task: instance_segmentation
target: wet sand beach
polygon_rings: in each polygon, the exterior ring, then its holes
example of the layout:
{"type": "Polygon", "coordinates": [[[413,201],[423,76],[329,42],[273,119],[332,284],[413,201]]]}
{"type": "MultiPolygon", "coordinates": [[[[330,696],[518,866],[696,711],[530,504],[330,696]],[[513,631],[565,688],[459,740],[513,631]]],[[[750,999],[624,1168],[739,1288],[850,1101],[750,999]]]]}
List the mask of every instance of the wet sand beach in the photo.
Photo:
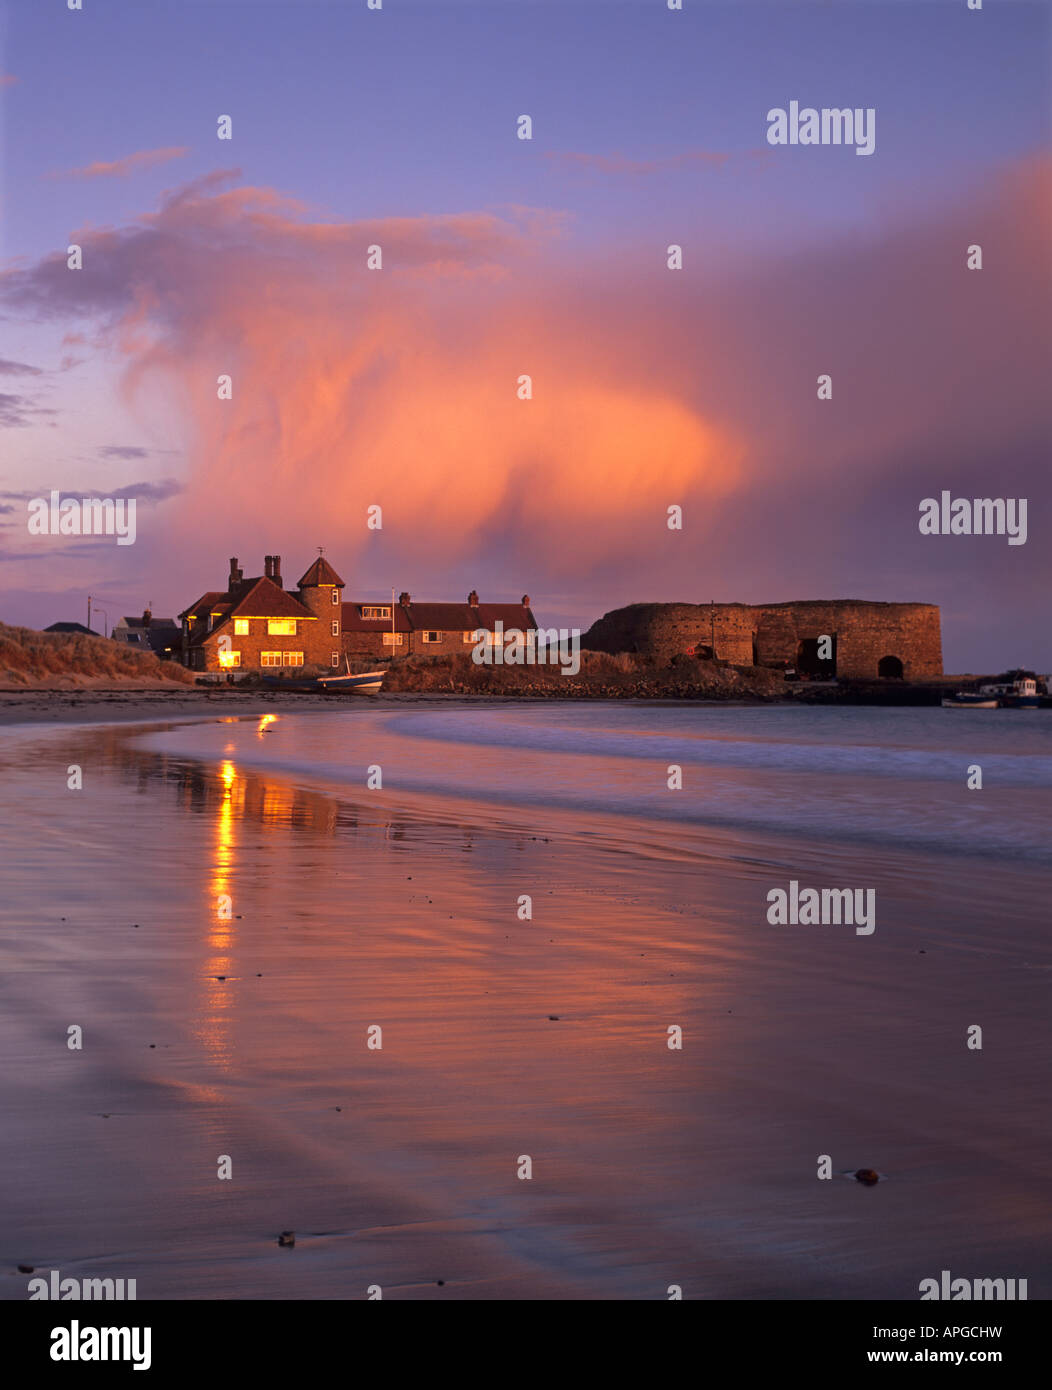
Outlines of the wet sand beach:
{"type": "Polygon", "coordinates": [[[0,838],[5,866],[0,977],[5,1218],[0,1236],[0,1298],[26,1298],[25,1264],[74,1276],[136,1278],[138,1298],[364,1298],[373,1284],[388,1298],[664,1298],[675,1283],[687,1298],[910,1299],[938,1272],[1028,1278],[1031,1300],[1052,1288],[1052,1204],[1048,1201],[1047,1006],[1052,954],[1045,929],[1052,863],[1024,836],[1019,854],[982,852],[985,816],[1048,814],[1049,779],[1043,726],[955,724],[947,748],[926,753],[929,726],[887,722],[902,712],[829,711],[573,711],[419,703],[346,710],[223,706],[224,719],[181,718],[168,696],[163,719],[138,702],[93,704],[104,721],[47,728],[19,721],[0,736],[0,838]],[[877,930],[768,924],[767,891],[788,882],[874,886],[877,930]],[[951,781],[972,739],[1006,782],[977,812],[951,781]],[[686,775],[681,812],[655,799],[677,747],[686,775]],[[873,757],[839,765],[830,753],[850,740],[873,757]],[[872,1188],[844,1176],[863,1166],[883,1175],[872,1188]],[[817,759],[806,797],[797,763],[817,759]],[[71,765],[83,767],[83,791],[66,788],[71,765]],[[983,1050],[965,1046],[972,1024],[983,1026],[983,1050]],[[66,1047],[71,1024],[84,1029],[81,1051],[66,1047]],[[829,1154],[835,1177],[818,1181],[820,1156],[829,1154]],[[368,767],[382,766],[383,787],[367,787],[368,767]],[[668,1048],[670,1026],[683,1028],[682,1051],[668,1048]]]}

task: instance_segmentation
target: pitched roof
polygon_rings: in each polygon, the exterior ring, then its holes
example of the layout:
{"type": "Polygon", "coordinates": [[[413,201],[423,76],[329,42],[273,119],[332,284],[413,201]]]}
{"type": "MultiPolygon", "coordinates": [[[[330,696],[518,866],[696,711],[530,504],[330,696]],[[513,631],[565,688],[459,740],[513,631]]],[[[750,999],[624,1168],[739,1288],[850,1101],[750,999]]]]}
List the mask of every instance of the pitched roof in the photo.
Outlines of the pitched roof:
{"type": "Polygon", "coordinates": [[[480,615],[478,610],[465,603],[441,602],[413,603],[408,606],[409,619],[413,630],[466,631],[473,630],[480,625],[480,615]]]}
{"type": "Polygon", "coordinates": [[[88,635],[101,636],[93,630],[78,622],[56,622],[42,630],[51,633],[79,633],[88,635]]]}
{"type": "Polygon", "coordinates": [[[231,606],[227,616],[286,617],[316,620],[315,616],[297,598],[267,577],[243,580],[235,592],[222,596],[231,606]]]}
{"type": "Polygon", "coordinates": [[[299,588],[329,586],[344,587],[344,582],[339,576],[327,560],[320,556],[312,564],[304,575],[298,582],[299,588]]]}
{"type": "MultiPolygon", "coordinates": [[[[501,621],[505,629],[516,628],[523,631],[538,627],[531,610],[521,604],[481,604],[475,607],[465,603],[439,602],[412,602],[408,605],[396,604],[394,610],[395,632],[432,630],[450,632],[475,630],[480,627],[493,631],[496,621],[501,621]]],[[[342,630],[349,632],[388,632],[392,630],[391,619],[365,619],[360,616],[361,607],[391,607],[367,600],[342,604],[342,630]]]]}
{"type": "Polygon", "coordinates": [[[218,601],[226,598],[226,594],[221,591],[206,591],[199,600],[182,611],[177,617],[181,620],[188,617],[206,617],[214,608],[218,601]]]}
{"type": "Polygon", "coordinates": [[[196,647],[211,638],[231,617],[282,618],[317,621],[316,617],[296,598],[266,576],[242,580],[233,591],[207,591],[199,601],[182,612],[180,618],[191,616],[205,620],[211,615],[214,619],[210,631],[206,623],[196,623],[191,633],[190,645],[196,647]]]}
{"type": "Polygon", "coordinates": [[[125,626],[130,629],[140,629],[147,626],[151,628],[166,628],[178,627],[177,623],[171,618],[151,618],[150,625],[145,625],[143,617],[133,617],[125,616],[122,620],[125,626]]]}
{"type": "Polygon", "coordinates": [[[524,631],[538,627],[531,609],[519,603],[480,603],[477,610],[478,619],[476,624],[492,630],[499,619],[505,629],[514,628],[524,631]]]}
{"type": "MultiPolygon", "coordinates": [[[[389,603],[385,605],[374,601],[365,600],[356,602],[344,602],[341,606],[341,627],[344,632],[390,632],[392,628],[392,617],[381,619],[365,619],[360,616],[360,610],[364,607],[391,607],[389,603]]],[[[412,631],[404,609],[401,605],[395,604],[394,609],[395,631],[404,633],[412,631]]]]}

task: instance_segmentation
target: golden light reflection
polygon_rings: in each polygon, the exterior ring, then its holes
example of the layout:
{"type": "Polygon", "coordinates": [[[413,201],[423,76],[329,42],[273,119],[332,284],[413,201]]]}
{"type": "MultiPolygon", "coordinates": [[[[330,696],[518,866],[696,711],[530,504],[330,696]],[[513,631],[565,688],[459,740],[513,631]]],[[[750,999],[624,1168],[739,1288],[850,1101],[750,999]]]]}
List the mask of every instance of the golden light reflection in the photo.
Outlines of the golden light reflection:
{"type": "Polygon", "coordinates": [[[230,1038],[230,1015],[235,997],[231,980],[233,961],[231,954],[234,938],[233,882],[236,848],[236,825],[243,807],[245,788],[232,761],[224,759],[219,771],[222,792],[215,819],[212,850],[212,871],[208,886],[209,923],[206,938],[206,953],[203,968],[204,990],[195,1031],[214,1063],[227,1071],[232,1065],[230,1038]]]}
{"type": "Polygon", "coordinates": [[[257,731],[258,736],[261,738],[271,725],[276,722],[277,716],[272,713],[261,716],[257,731]]]}

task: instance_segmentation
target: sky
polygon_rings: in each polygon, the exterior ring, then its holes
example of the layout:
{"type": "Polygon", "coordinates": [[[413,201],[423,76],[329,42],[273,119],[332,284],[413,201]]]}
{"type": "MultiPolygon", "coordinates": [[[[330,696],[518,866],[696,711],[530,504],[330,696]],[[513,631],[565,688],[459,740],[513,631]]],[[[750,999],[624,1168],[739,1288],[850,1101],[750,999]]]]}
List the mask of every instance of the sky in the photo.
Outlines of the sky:
{"type": "Polygon", "coordinates": [[[288,583],[323,549],[356,598],[407,590],[420,599],[516,599],[527,591],[542,623],[586,627],[603,612],[632,601],[767,602],[839,597],[939,603],[947,671],[1051,668],[1048,463],[1052,429],[1052,5],[995,0],[972,12],[963,0],[779,3],[638,0],[385,3],[378,12],[361,0],[86,0],[80,12],[51,0],[0,0],[0,620],[34,626],[84,617],[89,593],[113,621],[145,608],[169,617],[224,581],[232,554],[253,575],[277,552],[288,583]],[[50,493],[137,498],[137,541],[28,534],[28,501],[50,493]],[[956,496],[1028,499],[1028,540],[919,534],[919,503],[946,489],[956,496]],[[800,106],[873,108],[876,147],[768,145],[768,110],[800,106]],[[70,243],[83,247],[83,269],[66,268],[70,243]],[[382,507],[383,530],[367,529],[368,507],[382,507]],[[232,117],[232,139],[217,139],[219,116],[232,117]],[[231,376],[232,398],[217,399],[218,376],[231,376]],[[682,246],[682,270],[666,265],[671,244],[682,246]],[[817,377],[829,373],[832,397],[818,400],[817,377]],[[517,138],[519,116],[532,118],[532,140],[517,138]],[[968,270],[968,247],[978,244],[983,269],[968,270]],[[671,505],[682,507],[682,530],[667,527],[671,505]]]}

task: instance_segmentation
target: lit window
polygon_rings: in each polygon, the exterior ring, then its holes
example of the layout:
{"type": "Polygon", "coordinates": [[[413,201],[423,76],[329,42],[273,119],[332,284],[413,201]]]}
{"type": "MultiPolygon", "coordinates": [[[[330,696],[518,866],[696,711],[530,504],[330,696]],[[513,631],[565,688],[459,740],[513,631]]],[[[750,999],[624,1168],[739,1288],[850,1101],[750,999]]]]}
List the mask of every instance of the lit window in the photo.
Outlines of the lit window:
{"type": "Polygon", "coordinates": [[[282,664],[286,666],[295,667],[303,666],[304,662],[304,652],[286,652],[282,654],[282,664]]]}
{"type": "Polygon", "coordinates": [[[464,644],[476,642],[476,636],[474,631],[464,631],[462,638],[464,644]]]}
{"type": "Polygon", "coordinates": [[[334,606],[339,604],[340,600],[340,590],[334,587],[332,591],[332,603],[334,606]]]}
{"type": "Polygon", "coordinates": [[[279,651],[263,651],[261,654],[261,665],[264,667],[280,667],[282,664],[282,653],[279,651]]]}
{"type": "Polygon", "coordinates": [[[333,619],[332,621],[331,628],[332,636],[338,636],[340,629],[339,619],[333,619]]]}
{"type": "Polygon", "coordinates": [[[399,633],[384,632],[383,637],[383,646],[401,646],[403,643],[403,635],[399,633]]]}
{"type": "Polygon", "coordinates": [[[248,619],[235,619],[234,624],[234,629],[235,635],[249,635],[250,627],[248,619]]]}
{"type": "Polygon", "coordinates": [[[219,663],[220,667],[224,669],[240,667],[241,663],[241,655],[240,651],[221,651],[218,655],[219,663]]]}
{"type": "Polygon", "coordinates": [[[363,619],[370,620],[391,620],[391,610],[390,606],[363,606],[360,610],[360,614],[363,619]]]}
{"type": "Polygon", "coordinates": [[[296,619],[268,619],[268,624],[267,629],[268,635],[296,635],[296,619]]]}
{"type": "Polygon", "coordinates": [[[424,643],[438,643],[441,639],[441,634],[436,631],[426,631],[422,634],[424,643]]]}
{"type": "Polygon", "coordinates": [[[340,662],[339,653],[333,652],[331,655],[331,667],[338,667],[340,662]]]}

